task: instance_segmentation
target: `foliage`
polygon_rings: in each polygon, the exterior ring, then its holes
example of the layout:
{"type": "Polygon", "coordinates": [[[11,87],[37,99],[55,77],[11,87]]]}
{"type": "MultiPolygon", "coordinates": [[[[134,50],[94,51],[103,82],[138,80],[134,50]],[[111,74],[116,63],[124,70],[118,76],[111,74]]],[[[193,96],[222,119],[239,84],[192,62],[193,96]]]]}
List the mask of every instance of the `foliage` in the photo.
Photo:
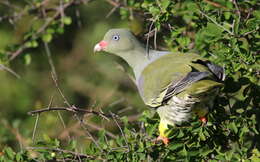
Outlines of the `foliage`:
{"type": "MultiPolygon", "coordinates": [[[[245,1],[235,0],[231,1],[219,0],[199,0],[193,1],[187,0],[183,1],[171,0],[138,0],[116,1],[108,0],[117,10],[123,20],[127,20],[135,33],[142,37],[144,42],[148,37],[150,42],[154,42],[153,47],[161,49],[167,47],[174,51],[186,52],[190,51],[198,53],[216,63],[225,67],[226,75],[225,86],[215,103],[214,108],[208,116],[209,122],[203,126],[195,116],[189,125],[170,128],[173,130],[170,137],[171,143],[167,146],[153,142],[158,134],[157,130],[159,117],[151,110],[144,111],[140,119],[131,123],[127,117],[119,117],[111,118],[119,130],[116,138],[107,137],[107,130],[103,130],[96,133],[97,144],[90,142],[81,154],[77,153],[79,144],[76,140],[69,140],[66,145],[59,140],[45,135],[42,141],[37,141],[31,148],[17,152],[6,146],[0,154],[0,160],[7,161],[70,160],[81,160],[136,161],[154,161],[158,160],[163,161],[260,161],[260,140],[259,136],[260,126],[260,95],[260,57],[259,53],[260,45],[259,21],[260,17],[259,4],[258,0],[245,1]]],[[[22,56],[16,59],[23,59],[25,64],[31,64],[31,54],[26,52],[45,44],[50,44],[54,43],[54,38],[66,33],[66,25],[73,25],[77,18],[76,16],[64,16],[57,10],[52,11],[50,6],[44,8],[50,13],[45,15],[40,12],[44,1],[32,1],[33,7],[26,5],[24,12],[31,17],[40,17],[27,30],[23,35],[22,41],[15,45],[10,45],[6,48],[0,49],[0,69],[8,69],[12,59],[21,54],[22,56]]],[[[69,13],[66,8],[72,6],[77,8],[81,1],[66,0],[63,5],[64,12],[69,13]]],[[[3,128],[0,133],[6,136],[3,128]]],[[[99,121],[99,117],[91,120],[99,121]]],[[[53,3],[56,8],[60,5],[53,3]]]]}

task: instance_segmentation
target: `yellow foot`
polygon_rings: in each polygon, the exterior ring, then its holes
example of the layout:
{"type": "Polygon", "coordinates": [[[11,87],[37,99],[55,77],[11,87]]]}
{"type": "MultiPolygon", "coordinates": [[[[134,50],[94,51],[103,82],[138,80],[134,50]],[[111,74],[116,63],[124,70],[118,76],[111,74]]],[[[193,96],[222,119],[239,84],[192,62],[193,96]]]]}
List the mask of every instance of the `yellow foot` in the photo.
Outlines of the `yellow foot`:
{"type": "Polygon", "coordinates": [[[205,124],[207,123],[207,118],[205,117],[201,117],[199,118],[202,123],[205,124]]]}
{"type": "Polygon", "coordinates": [[[157,141],[161,141],[166,145],[168,145],[169,141],[170,142],[168,138],[167,137],[159,136],[158,136],[156,140],[157,141]]]}

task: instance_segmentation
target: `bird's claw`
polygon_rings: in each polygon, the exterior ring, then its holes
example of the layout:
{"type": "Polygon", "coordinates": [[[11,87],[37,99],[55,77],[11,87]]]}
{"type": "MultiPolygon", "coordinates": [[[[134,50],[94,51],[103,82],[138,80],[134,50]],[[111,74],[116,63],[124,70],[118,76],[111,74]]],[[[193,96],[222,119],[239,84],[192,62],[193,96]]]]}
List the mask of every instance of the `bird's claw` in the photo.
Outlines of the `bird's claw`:
{"type": "Polygon", "coordinates": [[[161,136],[158,136],[156,140],[156,142],[161,141],[166,145],[168,145],[170,141],[169,142],[169,138],[161,136]]]}
{"type": "Polygon", "coordinates": [[[203,123],[201,124],[206,125],[207,123],[207,118],[205,117],[200,117],[199,120],[203,123]]]}

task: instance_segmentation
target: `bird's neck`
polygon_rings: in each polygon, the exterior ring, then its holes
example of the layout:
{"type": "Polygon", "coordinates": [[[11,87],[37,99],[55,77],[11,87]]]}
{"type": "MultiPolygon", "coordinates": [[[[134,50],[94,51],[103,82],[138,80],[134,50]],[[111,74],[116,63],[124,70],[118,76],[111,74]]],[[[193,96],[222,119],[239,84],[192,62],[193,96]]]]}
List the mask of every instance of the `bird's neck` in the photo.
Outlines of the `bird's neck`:
{"type": "Polygon", "coordinates": [[[138,80],[143,70],[147,65],[164,55],[171,53],[168,51],[161,51],[149,50],[149,54],[145,49],[146,48],[141,47],[130,51],[125,52],[124,54],[120,55],[129,65],[132,68],[135,75],[135,79],[138,80]]]}

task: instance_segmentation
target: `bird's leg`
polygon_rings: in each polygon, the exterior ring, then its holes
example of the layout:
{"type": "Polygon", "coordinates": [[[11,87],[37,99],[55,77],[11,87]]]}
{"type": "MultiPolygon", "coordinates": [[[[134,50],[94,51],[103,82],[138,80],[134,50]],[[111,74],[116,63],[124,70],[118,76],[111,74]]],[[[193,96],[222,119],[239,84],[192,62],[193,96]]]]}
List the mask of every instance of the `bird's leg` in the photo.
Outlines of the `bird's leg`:
{"type": "Polygon", "coordinates": [[[167,129],[168,131],[168,126],[166,122],[161,120],[159,126],[159,131],[160,135],[157,137],[156,142],[158,141],[162,141],[165,145],[168,145],[169,141],[170,143],[168,136],[167,138],[167,133],[165,133],[167,129]]]}
{"type": "Polygon", "coordinates": [[[207,118],[206,116],[208,113],[208,108],[195,108],[193,111],[198,115],[199,119],[202,123],[204,126],[207,122],[207,118]]]}
{"type": "Polygon", "coordinates": [[[159,135],[156,140],[157,141],[161,141],[166,145],[168,145],[169,141],[170,143],[169,138],[159,135]]]}

